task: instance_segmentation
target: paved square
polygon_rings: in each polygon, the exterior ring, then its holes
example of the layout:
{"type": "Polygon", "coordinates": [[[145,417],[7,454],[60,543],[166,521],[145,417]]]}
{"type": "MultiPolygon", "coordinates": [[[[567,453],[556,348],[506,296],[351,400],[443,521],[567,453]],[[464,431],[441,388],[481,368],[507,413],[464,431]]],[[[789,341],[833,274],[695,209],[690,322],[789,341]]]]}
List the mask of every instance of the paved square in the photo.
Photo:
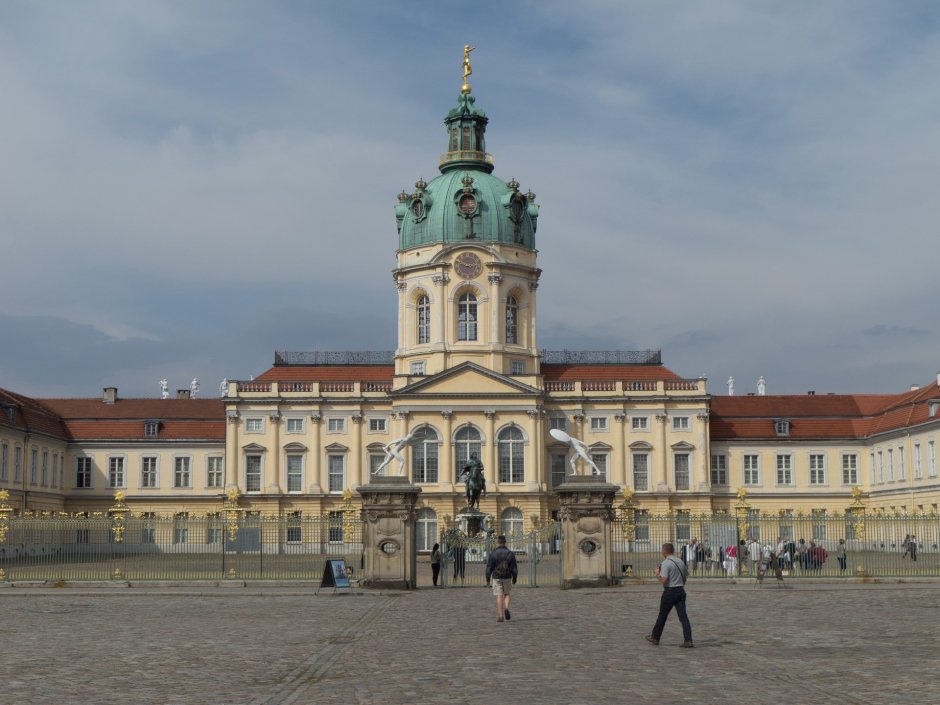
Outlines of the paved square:
{"type": "Polygon", "coordinates": [[[0,704],[269,705],[296,703],[597,703],[601,702],[790,703],[936,703],[936,666],[940,651],[940,585],[799,585],[789,588],[691,584],[688,604],[697,648],[680,650],[681,632],[673,614],[658,648],[643,641],[655,618],[660,590],[655,585],[565,592],[552,588],[514,590],[512,622],[497,623],[492,592],[486,588],[420,590],[412,593],[317,597],[307,588],[0,589],[4,651],[0,667],[0,704]]]}

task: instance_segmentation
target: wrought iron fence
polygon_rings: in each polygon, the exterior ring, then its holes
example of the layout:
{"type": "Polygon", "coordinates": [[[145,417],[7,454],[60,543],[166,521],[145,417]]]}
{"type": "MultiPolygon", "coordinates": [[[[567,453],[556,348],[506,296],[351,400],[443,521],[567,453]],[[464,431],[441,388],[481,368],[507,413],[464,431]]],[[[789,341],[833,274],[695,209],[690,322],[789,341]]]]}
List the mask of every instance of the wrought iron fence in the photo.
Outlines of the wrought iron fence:
{"type": "Polygon", "coordinates": [[[936,514],[889,514],[852,512],[836,514],[819,511],[808,514],[742,512],[695,515],[680,512],[660,515],[621,509],[612,525],[612,575],[624,578],[651,577],[661,558],[662,543],[674,543],[677,555],[685,560],[693,576],[700,578],[772,578],[778,566],[783,579],[874,577],[940,577],[940,517],[936,514]]]}
{"type": "Polygon", "coordinates": [[[565,364],[634,365],[661,365],[662,359],[660,350],[638,350],[634,351],[626,350],[603,351],[589,350],[551,350],[541,349],[540,354],[542,364],[565,364]]]}
{"type": "Polygon", "coordinates": [[[275,351],[274,366],[306,365],[328,365],[332,366],[355,365],[389,365],[394,364],[394,351],[386,350],[368,350],[364,351],[275,351]]]}
{"type": "MultiPolygon", "coordinates": [[[[561,584],[561,531],[559,522],[553,522],[526,533],[507,535],[507,545],[516,555],[518,571],[517,585],[526,587],[557,586],[561,584]]],[[[457,530],[450,530],[443,533],[442,540],[443,561],[441,571],[442,583],[445,587],[484,586],[486,563],[491,551],[497,546],[493,534],[471,537],[457,530]]]]}
{"type": "Polygon", "coordinates": [[[117,518],[104,515],[99,517],[27,516],[9,518],[5,540],[0,545],[0,580],[23,581],[151,580],[155,581],[253,579],[300,580],[319,579],[327,558],[343,558],[357,578],[362,565],[362,529],[359,517],[341,516],[240,516],[235,520],[222,516],[149,516],[133,515],[117,518]]]}

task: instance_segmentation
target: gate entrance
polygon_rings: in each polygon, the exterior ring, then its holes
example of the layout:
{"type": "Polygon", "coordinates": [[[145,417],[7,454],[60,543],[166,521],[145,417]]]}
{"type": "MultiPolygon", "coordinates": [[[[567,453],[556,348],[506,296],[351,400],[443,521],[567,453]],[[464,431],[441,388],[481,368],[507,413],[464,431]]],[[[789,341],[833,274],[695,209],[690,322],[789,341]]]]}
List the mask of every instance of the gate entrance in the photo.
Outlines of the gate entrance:
{"type": "MultiPolygon", "coordinates": [[[[518,569],[517,587],[559,586],[561,582],[561,561],[562,539],[560,523],[556,521],[528,533],[507,535],[507,546],[515,553],[518,569]]],[[[446,531],[442,539],[443,560],[441,570],[442,584],[446,587],[477,587],[485,585],[486,562],[490,553],[496,546],[495,534],[487,534],[471,537],[456,529],[446,531]]]]}

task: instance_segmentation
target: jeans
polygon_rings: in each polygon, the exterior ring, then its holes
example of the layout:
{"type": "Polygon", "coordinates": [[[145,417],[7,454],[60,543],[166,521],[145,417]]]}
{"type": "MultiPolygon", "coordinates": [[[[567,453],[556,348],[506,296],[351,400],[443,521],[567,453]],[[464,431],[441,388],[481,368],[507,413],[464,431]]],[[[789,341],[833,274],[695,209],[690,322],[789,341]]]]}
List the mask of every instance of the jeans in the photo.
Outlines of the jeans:
{"type": "Polygon", "coordinates": [[[660,639],[670,612],[675,606],[682,628],[684,641],[692,642],[692,634],[691,625],[686,612],[686,593],[683,587],[671,587],[663,590],[658,618],[651,634],[656,640],[660,639]]]}

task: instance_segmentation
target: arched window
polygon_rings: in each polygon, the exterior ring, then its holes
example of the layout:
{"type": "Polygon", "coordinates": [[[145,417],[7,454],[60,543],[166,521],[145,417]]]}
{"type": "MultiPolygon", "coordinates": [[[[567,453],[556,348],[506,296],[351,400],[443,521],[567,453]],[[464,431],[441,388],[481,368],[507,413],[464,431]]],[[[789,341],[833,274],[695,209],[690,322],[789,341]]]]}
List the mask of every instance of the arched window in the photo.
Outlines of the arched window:
{"type": "Polygon", "coordinates": [[[416,431],[411,445],[412,449],[413,483],[438,483],[438,436],[435,430],[426,426],[416,431]]]}
{"type": "Polygon", "coordinates": [[[506,330],[505,335],[507,344],[518,344],[518,302],[514,296],[508,296],[506,303],[506,330]]]}
{"type": "Polygon", "coordinates": [[[525,466],[524,437],[521,429],[515,426],[509,426],[500,432],[498,440],[499,468],[499,483],[520,483],[525,481],[525,466]]]}
{"type": "Polygon", "coordinates": [[[423,508],[417,511],[415,537],[415,547],[417,551],[425,551],[430,552],[437,540],[438,530],[437,516],[435,511],[430,508],[423,508]]]}
{"type": "Polygon", "coordinates": [[[501,533],[506,536],[517,536],[523,534],[523,514],[521,509],[515,507],[511,507],[504,510],[502,514],[500,523],[501,533]]]}
{"type": "Polygon", "coordinates": [[[465,341],[473,341],[477,340],[477,300],[474,294],[467,292],[460,296],[458,306],[458,340],[465,341]]]}
{"type": "Polygon", "coordinates": [[[471,454],[475,453],[478,459],[482,459],[481,450],[481,435],[479,431],[471,425],[468,424],[458,429],[455,438],[455,456],[456,474],[458,478],[463,471],[464,466],[468,461],[471,454]]]}
{"type": "Polygon", "coordinates": [[[422,294],[417,301],[417,344],[430,343],[430,304],[428,296],[422,294]]]}

